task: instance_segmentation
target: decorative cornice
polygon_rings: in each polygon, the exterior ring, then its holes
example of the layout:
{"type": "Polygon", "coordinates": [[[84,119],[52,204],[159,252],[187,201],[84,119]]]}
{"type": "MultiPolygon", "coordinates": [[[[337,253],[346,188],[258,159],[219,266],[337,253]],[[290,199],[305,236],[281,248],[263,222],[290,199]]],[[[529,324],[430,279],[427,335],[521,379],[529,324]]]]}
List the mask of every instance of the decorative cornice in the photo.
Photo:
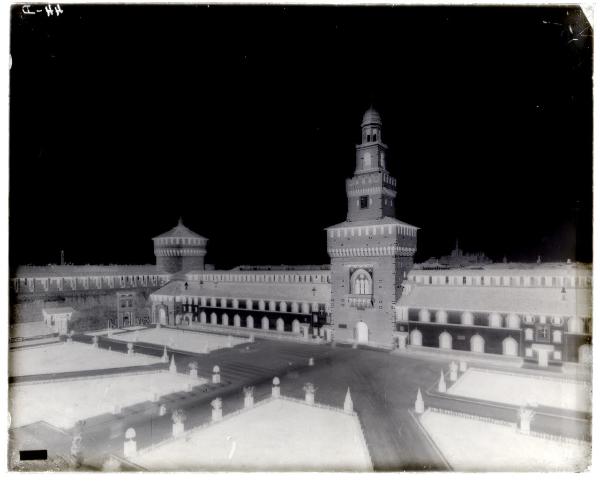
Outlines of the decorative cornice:
{"type": "Polygon", "coordinates": [[[333,258],[350,257],[363,257],[386,256],[414,256],[417,248],[400,246],[381,246],[379,247],[370,247],[348,248],[338,248],[328,249],[329,256],[333,258]]]}

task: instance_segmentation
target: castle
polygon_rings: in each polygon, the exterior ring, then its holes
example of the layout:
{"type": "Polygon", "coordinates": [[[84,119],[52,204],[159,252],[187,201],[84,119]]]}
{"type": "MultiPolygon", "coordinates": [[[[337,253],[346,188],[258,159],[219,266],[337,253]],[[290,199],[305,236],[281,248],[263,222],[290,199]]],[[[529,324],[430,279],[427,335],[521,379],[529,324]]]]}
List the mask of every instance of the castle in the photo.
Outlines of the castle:
{"type": "Polygon", "coordinates": [[[418,228],[395,218],[398,183],[386,168],[387,145],[383,143],[381,117],[372,107],[363,115],[360,144],[356,145],[355,173],[346,183],[348,205],[346,221],[326,229],[330,266],[243,266],[230,270],[209,270],[204,262],[208,240],[184,226],[181,220],[175,228],[153,239],[156,264],[141,266],[25,266],[17,268],[11,279],[12,322],[39,320],[42,309],[68,305],[82,312],[90,311],[104,324],[107,316],[119,327],[142,323],[174,325],[197,324],[219,331],[247,330],[257,335],[286,339],[308,338],[308,334],[324,341],[369,345],[387,349],[460,350],[479,355],[497,355],[534,361],[545,367],[566,362],[591,362],[591,266],[576,263],[494,264],[483,255],[464,256],[458,246],[451,257],[464,260],[459,263],[443,262],[443,270],[428,269],[426,265],[413,266],[418,228]]]}

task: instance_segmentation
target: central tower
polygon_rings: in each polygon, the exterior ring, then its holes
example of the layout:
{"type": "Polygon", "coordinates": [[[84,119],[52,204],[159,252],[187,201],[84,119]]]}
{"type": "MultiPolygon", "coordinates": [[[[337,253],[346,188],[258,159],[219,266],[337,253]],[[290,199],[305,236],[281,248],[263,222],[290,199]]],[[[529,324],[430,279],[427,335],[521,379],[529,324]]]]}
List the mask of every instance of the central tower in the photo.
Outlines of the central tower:
{"type": "Polygon", "coordinates": [[[405,275],[412,267],[416,246],[417,228],[395,219],[395,203],[397,195],[397,182],[386,169],[386,159],[387,147],[382,140],[382,124],[380,115],[371,106],[364,115],[361,125],[362,134],[361,143],[356,146],[356,168],[353,177],[346,181],[348,204],[347,220],[340,224],[327,228],[328,252],[331,259],[332,285],[331,311],[336,340],[386,346],[392,346],[395,325],[394,305],[401,294],[401,284],[405,275]]]}

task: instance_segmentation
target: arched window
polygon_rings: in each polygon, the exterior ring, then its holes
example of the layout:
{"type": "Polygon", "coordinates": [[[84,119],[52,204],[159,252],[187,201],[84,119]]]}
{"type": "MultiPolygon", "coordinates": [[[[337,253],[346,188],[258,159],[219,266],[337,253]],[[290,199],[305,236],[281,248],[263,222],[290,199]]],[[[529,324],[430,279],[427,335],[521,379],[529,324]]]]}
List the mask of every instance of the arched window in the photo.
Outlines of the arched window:
{"type": "Polygon", "coordinates": [[[358,269],[351,275],[351,284],[352,294],[361,295],[372,295],[372,279],[370,273],[363,269],[358,269]]]}

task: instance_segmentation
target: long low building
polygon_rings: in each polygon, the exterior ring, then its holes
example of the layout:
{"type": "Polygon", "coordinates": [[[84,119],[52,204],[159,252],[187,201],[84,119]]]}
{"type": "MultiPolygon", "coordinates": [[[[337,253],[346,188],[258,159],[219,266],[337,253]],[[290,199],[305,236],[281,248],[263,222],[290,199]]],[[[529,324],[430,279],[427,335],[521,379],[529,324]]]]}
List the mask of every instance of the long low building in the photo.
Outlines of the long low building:
{"type": "Polygon", "coordinates": [[[403,284],[403,293],[396,306],[398,335],[402,344],[515,356],[519,356],[543,365],[570,362],[589,362],[591,358],[592,277],[591,266],[571,263],[503,264],[482,265],[466,269],[433,270],[413,269],[403,284]]]}
{"type": "Polygon", "coordinates": [[[176,325],[192,322],[209,323],[224,326],[257,328],[267,319],[269,329],[284,331],[294,331],[294,322],[321,325],[327,323],[330,310],[331,289],[330,272],[323,270],[305,270],[300,266],[294,270],[244,271],[237,270],[223,271],[192,271],[186,274],[184,278],[172,281],[151,295],[153,323],[176,325]]]}

